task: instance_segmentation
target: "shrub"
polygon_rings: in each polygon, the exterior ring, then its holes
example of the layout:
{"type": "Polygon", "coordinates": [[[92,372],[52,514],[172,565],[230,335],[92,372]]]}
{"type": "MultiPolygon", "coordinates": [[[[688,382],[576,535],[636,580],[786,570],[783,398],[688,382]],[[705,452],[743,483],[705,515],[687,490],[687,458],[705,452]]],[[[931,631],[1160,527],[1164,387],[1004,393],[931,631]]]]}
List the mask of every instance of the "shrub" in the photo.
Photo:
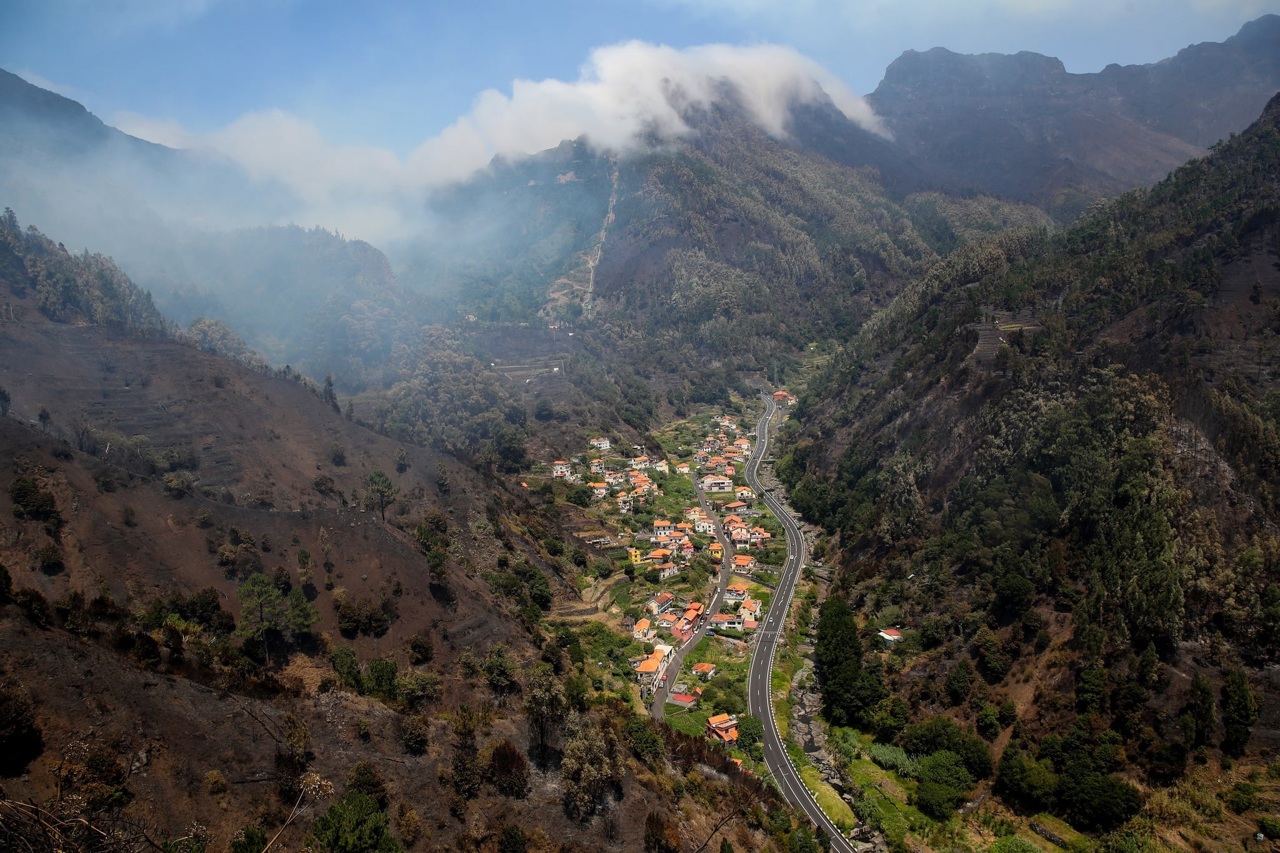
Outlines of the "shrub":
{"type": "Polygon", "coordinates": [[[919,760],[909,755],[900,747],[889,744],[874,743],[868,749],[869,757],[874,763],[882,768],[896,773],[906,778],[919,778],[919,760]]]}
{"type": "Polygon", "coordinates": [[[372,797],[352,790],[317,818],[312,826],[311,835],[317,847],[327,853],[399,853],[403,848],[388,831],[388,818],[372,797]]]}
{"type": "Polygon", "coordinates": [[[409,640],[409,657],[410,663],[416,666],[430,662],[433,658],[434,651],[431,637],[423,633],[417,633],[409,640]]]}
{"type": "Polygon", "coordinates": [[[215,769],[209,771],[205,774],[204,779],[206,789],[209,793],[214,795],[224,793],[228,790],[228,785],[227,781],[221,772],[215,769]]]}
{"type": "Polygon", "coordinates": [[[420,839],[423,833],[422,822],[417,812],[406,803],[402,802],[398,805],[396,824],[405,845],[411,847],[420,839]]]}
{"type": "Polygon", "coordinates": [[[503,738],[494,748],[490,756],[488,769],[490,782],[499,793],[509,797],[522,798],[529,794],[530,784],[528,762],[519,749],[509,739],[503,738]]]}
{"type": "Polygon", "coordinates": [[[973,779],[960,757],[952,752],[943,750],[930,755],[919,762],[919,776],[920,782],[915,795],[916,804],[921,811],[938,820],[945,820],[963,800],[973,783],[973,779]]]}
{"type": "Polygon", "coordinates": [[[412,755],[419,756],[425,753],[429,744],[429,722],[426,717],[419,715],[413,715],[403,720],[401,726],[401,738],[406,752],[412,755]]]}
{"type": "Polygon", "coordinates": [[[346,784],[348,792],[358,792],[373,798],[378,804],[379,808],[385,810],[389,802],[389,794],[385,781],[375,765],[369,761],[359,761],[351,767],[347,777],[346,784]]]}

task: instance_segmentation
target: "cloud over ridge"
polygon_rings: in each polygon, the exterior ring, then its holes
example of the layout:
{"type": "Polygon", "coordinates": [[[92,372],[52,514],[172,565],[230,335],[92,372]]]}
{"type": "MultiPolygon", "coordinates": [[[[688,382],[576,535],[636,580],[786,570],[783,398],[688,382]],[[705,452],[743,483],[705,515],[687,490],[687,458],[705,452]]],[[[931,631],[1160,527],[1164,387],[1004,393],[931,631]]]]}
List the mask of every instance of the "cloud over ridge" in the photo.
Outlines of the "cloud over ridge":
{"type": "Polygon", "coordinates": [[[520,157],[553,147],[564,140],[582,137],[597,150],[621,154],[634,148],[646,133],[670,139],[691,133],[681,116],[684,109],[710,106],[724,98],[727,86],[751,118],[769,134],[784,136],[791,105],[829,99],[846,117],[874,133],[886,133],[868,104],[823,67],[789,47],[765,44],[751,46],[707,45],[681,49],[635,41],[593,49],[576,80],[514,80],[509,95],[492,89],[479,93],[468,113],[403,157],[373,145],[333,145],[312,122],[278,109],[250,113],[209,134],[191,134],[171,122],[130,114],[115,117],[120,129],[161,144],[210,151],[234,162],[256,179],[278,181],[291,188],[307,208],[298,217],[368,237],[391,236],[371,232],[395,228],[392,210],[412,203],[408,195],[465,179],[486,166],[495,156],[520,157]],[[364,225],[350,221],[357,214],[364,225]]]}

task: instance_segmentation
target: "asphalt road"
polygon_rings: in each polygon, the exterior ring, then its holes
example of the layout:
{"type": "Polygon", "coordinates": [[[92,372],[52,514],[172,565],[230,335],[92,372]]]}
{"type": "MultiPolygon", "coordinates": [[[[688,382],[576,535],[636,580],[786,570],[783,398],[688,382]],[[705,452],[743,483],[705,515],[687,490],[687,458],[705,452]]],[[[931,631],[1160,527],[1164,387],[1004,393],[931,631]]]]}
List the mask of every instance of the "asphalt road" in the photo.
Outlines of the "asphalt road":
{"type": "Polygon", "coordinates": [[[824,813],[804,784],[783,745],[772,713],[771,674],[778,640],[782,634],[798,578],[806,557],[805,543],[800,526],[788,509],[772,492],[766,491],[758,476],[760,462],[766,456],[770,427],[778,405],[767,397],[765,413],[758,424],[755,447],[744,472],[747,481],[783,525],[787,541],[788,554],[771,606],[757,634],[756,649],[749,668],[747,684],[748,712],[762,720],[764,730],[763,749],[765,763],[786,800],[804,811],[816,825],[823,828],[831,840],[831,849],[840,853],[853,853],[853,848],[841,832],[824,813]]]}

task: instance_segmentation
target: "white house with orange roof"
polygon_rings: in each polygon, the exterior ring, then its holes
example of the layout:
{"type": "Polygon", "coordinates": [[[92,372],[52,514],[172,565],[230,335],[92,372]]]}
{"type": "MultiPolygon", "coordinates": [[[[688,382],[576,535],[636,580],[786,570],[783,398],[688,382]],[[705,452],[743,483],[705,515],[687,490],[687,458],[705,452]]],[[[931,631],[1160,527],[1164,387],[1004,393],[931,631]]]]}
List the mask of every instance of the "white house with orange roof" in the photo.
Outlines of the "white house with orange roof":
{"type": "Polygon", "coordinates": [[[606,451],[611,450],[611,440],[605,437],[597,437],[590,439],[589,443],[592,448],[597,450],[606,451]]]}
{"type": "Polygon", "coordinates": [[[570,465],[568,461],[560,460],[552,461],[552,474],[553,478],[567,478],[570,473],[570,465]]]}
{"type": "Polygon", "coordinates": [[[633,631],[633,639],[642,642],[649,642],[655,635],[650,619],[642,618],[636,622],[633,631]]]}
{"type": "Polygon", "coordinates": [[[757,563],[754,557],[746,554],[736,554],[733,559],[733,572],[741,574],[750,574],[756,567],[757,563]]]}
{"type": "Polygon", "coordinates": [[[707,492],[730,492],[733,488],[733,484],[732,480],[726,477],[715,475],[709,475],[701,479],[701,488],[707,492]]]}

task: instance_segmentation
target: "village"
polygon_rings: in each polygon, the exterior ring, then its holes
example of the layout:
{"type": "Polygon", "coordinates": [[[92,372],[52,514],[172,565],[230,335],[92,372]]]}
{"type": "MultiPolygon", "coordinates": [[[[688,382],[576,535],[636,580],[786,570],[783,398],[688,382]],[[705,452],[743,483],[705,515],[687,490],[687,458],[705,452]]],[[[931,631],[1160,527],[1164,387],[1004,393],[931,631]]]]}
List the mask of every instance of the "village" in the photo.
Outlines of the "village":
{"type": "Polygon", "coordinates": [[[782,529],[741,476],[754,444],[733,414],[695,417],[671,426],[654,436],[659,454],[634,445],[619,449],[607,436],[592,437],[581,455],[551,461],[543,469],[553,483],[562,483],[570,502],[581,505],[604,526],[596,541],[608,545],[624,578],[617,579],[606,611],[617,618],[617,630],[627,633],[633,653],[626,658],[636,699],[647,704],[664,691],[669,722],[692,734],[701,734],[731,749],[737,745],[739,716],[745,711],[745,676],[753,635],[764,618],[786,550],[782,529]]]}

